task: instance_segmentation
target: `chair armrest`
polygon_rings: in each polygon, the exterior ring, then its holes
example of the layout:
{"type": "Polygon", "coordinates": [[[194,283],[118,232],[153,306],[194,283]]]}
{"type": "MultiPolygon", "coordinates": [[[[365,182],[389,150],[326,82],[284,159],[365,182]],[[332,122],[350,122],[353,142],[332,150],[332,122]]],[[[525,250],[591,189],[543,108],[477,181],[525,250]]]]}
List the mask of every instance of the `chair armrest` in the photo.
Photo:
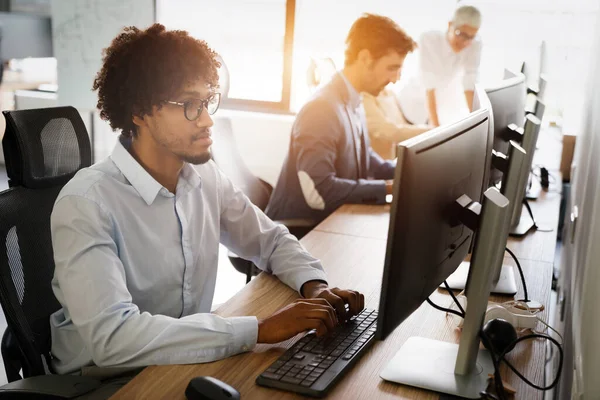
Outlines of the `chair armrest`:
{"type": "Polygon", "coordinates": [[[72,399],[95,390],[102,385],[100,381],[92,378],[72,375],[42,375],[40,376],[30,377],[12,382],[0,387],[0,399],[72,399]]]}

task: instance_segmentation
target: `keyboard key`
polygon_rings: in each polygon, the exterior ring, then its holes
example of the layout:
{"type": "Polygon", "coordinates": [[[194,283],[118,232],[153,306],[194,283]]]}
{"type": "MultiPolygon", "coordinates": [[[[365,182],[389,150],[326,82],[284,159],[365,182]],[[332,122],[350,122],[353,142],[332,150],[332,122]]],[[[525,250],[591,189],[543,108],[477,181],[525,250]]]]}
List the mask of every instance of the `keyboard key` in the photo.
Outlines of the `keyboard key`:
{"type": "Polygon", "coordinates": [[[295,354],[293,357],[294,360],[303,360],[305,357],[305,355],[303,354],[295,354]]]}
{"type": "Polygon", "coordinates": [[[301,381],[301,386],[308,387],[312,386],[312,385],[314,382],[315,381],[311,382],[306,380],[302,382],[301,381]]]}
{"type": "Polygon", "coordinates": [[[284,382],[293,384],[297,384],[301,383],[302,380],[297,378],[285,376],[281,380],[281,382],[284,382]]]}
{"type": "Polygon", "coordinates": [[[321,375],[319,374],[322,374],[324,371],[325,373],[325,368],[318,367],[316,368],[315,368],[313,373],[321,375]]]}
{"type": "Polygon", "coordinates": [[[306,347],[303,347],[303,351],[310,352],[313,350],[316,345],[315,343],[310,343],[304,346],[306,347]]]}
{"type": "Polygon", "coordinates": [[[261,374],[264,378],[276,380],[280,380],[282,377],[282,375],[281,374],[277,374],[268,372],[264,372],[261,374]]]}
{"type": "Polygon", "coordinates": [[[338,349],[334,350],[331,354],[331,356],[338,357],[343,353],[343,350],[341,349],[338,349]]]}
{"type": "Polygon", "coordinates": [[[352,358],[353,354],[348,353],[342,357],[342,360],[350,360],[352,358]]]}

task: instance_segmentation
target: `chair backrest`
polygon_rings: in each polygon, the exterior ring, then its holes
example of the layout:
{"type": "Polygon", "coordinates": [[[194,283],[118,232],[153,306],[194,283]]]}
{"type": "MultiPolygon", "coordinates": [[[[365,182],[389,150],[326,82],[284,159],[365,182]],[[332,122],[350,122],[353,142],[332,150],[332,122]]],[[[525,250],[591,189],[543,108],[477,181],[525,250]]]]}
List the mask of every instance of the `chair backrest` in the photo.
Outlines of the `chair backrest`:
{"type": "Polygon", "coordinates": [[[264,211],[267,205],[273,190],[272,186],[254,175],[250,170],[240,154],[233,132],[231,120],[226,117],[214,118],[213,133],[213,144],[211,148],[212,157],[216,164],[243,193],[249,198],[251,202],[264,211]]]}
{"type": "Polygon", "coordinates": [[[50,229],[50,217],[55,200],[61,189],[74,175],[78,170],[91,164],[91,153],[89,137],[79,113],[72,107],[52,108],[3,112],[7,125],[3,143],[10,188],[0,194],[0,242],[2,246],[0,253],[0,303],[7,319],[8,326],[14,335],[23,357],[23,377],[45,374],[43,358],[49,361],[51,344],[49,316],[61,307],[52,292],[51,283],[54,271],[54,263],[50,229]]]}

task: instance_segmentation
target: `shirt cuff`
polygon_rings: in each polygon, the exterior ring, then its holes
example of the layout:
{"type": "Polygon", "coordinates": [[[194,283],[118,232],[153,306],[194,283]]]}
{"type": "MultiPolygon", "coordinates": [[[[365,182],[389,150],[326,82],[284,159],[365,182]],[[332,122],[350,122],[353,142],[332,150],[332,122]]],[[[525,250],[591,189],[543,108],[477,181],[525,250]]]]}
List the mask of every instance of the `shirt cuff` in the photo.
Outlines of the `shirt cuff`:
{"type": "Polygon", "coordinates": [[[235,317],[227,318],[233,327],[233,353],[237,354],[239,353],[251,351],[257,345],[258,331],[258,321],[256,317],[251,316],[247,317],[235,317]]]}
{"type": "Polygon", "coordinates": [[[326,275],[323,271],[310,267],[311,271],[304,271],[297,274],[293,279],[293,287],[302,297],[301,289],[304,284],[310,281],[322,281],[328,284],[326,275]]]}

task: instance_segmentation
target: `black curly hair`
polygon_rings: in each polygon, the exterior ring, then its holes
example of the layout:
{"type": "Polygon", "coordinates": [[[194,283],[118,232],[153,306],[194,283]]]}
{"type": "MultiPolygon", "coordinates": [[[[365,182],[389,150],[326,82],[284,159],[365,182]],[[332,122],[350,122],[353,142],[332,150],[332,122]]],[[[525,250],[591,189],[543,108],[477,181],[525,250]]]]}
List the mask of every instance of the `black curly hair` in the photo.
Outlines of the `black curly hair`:
{"type": "Polygon", "coordinates": [[[176,30],[167,30],[163,25],[155,23],[144,31],[132,26],[124,28],[121,32],[103,52],[103,65],[95,78],[92,90],[98,91],[98,100],[97,107],[100,111],[101,118],[108,121],[113,130],[121,129],[124,136],[130,137],[136,134],[136,127],[132,120],[134,115],[141,117],[151,114],[154,106],[161,107],[163,101],[169,100],[187,85],[200,79],[204,80],[210,89],[214,90],[218,88],[218,74],[217,70],[220,66],[217,53],[208,46],[206,42],[192,37],[186,31],[176,30]]]}

